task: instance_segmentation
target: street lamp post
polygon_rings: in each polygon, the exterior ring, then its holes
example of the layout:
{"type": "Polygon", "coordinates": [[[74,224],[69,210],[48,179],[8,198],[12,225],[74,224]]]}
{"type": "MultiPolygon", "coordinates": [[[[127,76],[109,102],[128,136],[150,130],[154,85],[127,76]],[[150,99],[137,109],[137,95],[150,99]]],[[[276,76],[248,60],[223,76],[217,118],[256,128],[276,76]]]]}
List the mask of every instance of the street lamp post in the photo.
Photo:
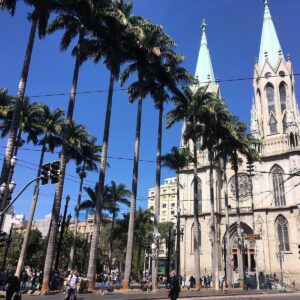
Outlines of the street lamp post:
{"type": "Polygon", "coordinates": [[[6,264],[7,256],[8,252],[12,239],[12,233],[14,225],[14,223],[11,223],[11,226],[8,238],[6,243],[6,247],[3,260],[2,265],[2,269],[4,269],[6,264]]]}
{"type": "Polygon", "coordinates": [[[65,205],[63,218],[61,223],[60,232],[59,240],[58,244],[56,257],[54,269],[57,270],[58,270],[58,267],[60,255],[62,243],[64,233],[65,229],[67,213],[68,205],[70,200],[70,196],[68,195],[66,198],[66,203],[65,205]]]}
{"type": "Polygon", "coordinates": [[[152,283],[153,291],[156,292],[157,286],[157,280],[158,258],[158,254],[159,244],[160,238],[161,236],[159,232],[155,232],[153,239],[154,238],[152,245],[151,243],[152,255],[152,283]],[[155,272],[154,273],[154,268],[157,271],[155,272]]]}
{"type": "Polygon", "coordinates": [[[227,247],[226,249],[227,245],[227,240],[225,236],[224,240],[224,244],[222,250],[223,257],[224,261],[224,270],[226,282],[227,282],[227,247]]]}
{"type": "Polygon", "coordinates": [[[276,253],[277,255],[277,257],[279,261],[280,265],[281,280],[281,284],[283,287],[283,265],[284,257],[284,253],[280,248],[280,244],[278,244],[278,252],[276,253]]]}
{"type": "MultiPolygon", "coordinates": [[[[242,269],[242,285],[241,282],[241,278],[239,278],[240,280],[240,288],[241,286],[244,290],[246,285],[245,267],[244,252],[244,231],[242,227],[240,230],[239,242],[238,241],[240,254],[240,259],[238,263],[240,264],[241,262],[241,267],[239,264],[238,268],[241,269],[242,269]]],[[[239,273],[240,275],[240,270],[239,273]]]]}
{"type": "MultiPolygon", "coordinates": [[[[16,156],[13,156],[10,161],[10,166],[9,173],[7,178],[7,182],[3,182],[1,186],[0,192],[1,212],[6,207],[11,197],[11,195],[16,185],[14,181],[12,179],[14,171],[14,168],[16,164],[17,160],[16,156]]],[[[1,232],[4,223],[5,215],[6,214],[2,214],[1,216],[0,214],[0,230],[1,232]]]]}

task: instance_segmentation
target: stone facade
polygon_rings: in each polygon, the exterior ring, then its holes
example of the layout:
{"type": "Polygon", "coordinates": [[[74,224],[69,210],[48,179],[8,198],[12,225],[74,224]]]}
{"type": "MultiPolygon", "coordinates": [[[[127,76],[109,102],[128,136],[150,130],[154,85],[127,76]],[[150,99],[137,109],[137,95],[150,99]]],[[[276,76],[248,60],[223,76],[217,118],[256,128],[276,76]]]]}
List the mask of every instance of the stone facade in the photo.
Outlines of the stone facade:
{"type": "MultiPolygon", "coordinates": [[[[245,157],[239,169],[238,180],[240,200],[241,226],[245,235],[254,233],[260,235],[262,239],[255,241],[243,241],[245,247],[244,252],[246,269],[253,272],[257,266],[259,272],[274,274],[280,279],[281,271],[285,280],[288,284],[295,280],[298,286],[300,282],[300,212],[299,208],[300,180],[300,156],[299,135],[300,117],[295,94],[295,81],[290,57],[285,58],[281,49],[280,45],[270,13],[268,1],[265,1],[265,10],[260,59],[255,63],[253,84],[254,92],[254,100],[251,115],[251,132],[261,142],[256,146],[261,156],[261,161],[254,164],[254,170],[252,179],[253,191],[253,199],[251,195],[251,186],[245,157]],[[280,265],[280,255],[282,259],[282,269],[280,265]],[[258,256],[255,260],[255,251],[258,256]]],[[[230,253],[226,253],[225,248],[226,225],[224,195],[224,186],[222,186],[222,172],[219,166],[214,166],[214,183],[215,213],[217,221],[217,239],[218,255],[217,260],[221,275],[224,269],[225,254],[229,258],[233,269],[237,269],[238,265],[237,253],[238,249],[236,204],[235,195],[234,174],[229,163],[227,171],[230,210],[229,217],[230,253]]],[[[181,171],[179,179],[183,188],[180,192],[180,199],[186,200],[181,203],[182,207],[181,224],[185,233],[181,247],[181,273],[189,276],[194,274],[193,212],[193,166],[191,165],[181,171]]],[[[201,234],[200,264],[202,273],[211,271],[212,257],[211,253],[210,222],[209,162],[206,152],[198,152],[199,203],[199,218],[201,234]]]]}

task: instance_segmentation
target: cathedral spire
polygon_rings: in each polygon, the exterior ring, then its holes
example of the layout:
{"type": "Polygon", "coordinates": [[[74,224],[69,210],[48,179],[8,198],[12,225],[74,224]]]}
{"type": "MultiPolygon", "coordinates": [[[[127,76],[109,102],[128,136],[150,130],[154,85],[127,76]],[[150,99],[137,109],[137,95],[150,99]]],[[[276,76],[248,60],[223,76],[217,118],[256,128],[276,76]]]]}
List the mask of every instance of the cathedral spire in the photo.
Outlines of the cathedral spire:
{"type": "Polygon", "coordinates": [[[280,54],[284,61],[284,57],[282,54],[282,49],[277,35],[273,21],[271,16],[269,4],[269,0],[264,0],[264,17],[260,49],[259,60],[259,64],[262,69],[266,60],[268,60],[272,67],[276,67],[280,54]]]}
{"type": "Polygon", "coordinates": [[[215,78],[211,61],[210,53],[209,51],[206,33],[207,24],[206,23],[204,19],[201,26],[202,32],[202,36],[199,54],[196,68],[195,77],[198,78],[201,87],[202,86],[207,85],[208,82],[212,82],[215,83],[215,78]]]}

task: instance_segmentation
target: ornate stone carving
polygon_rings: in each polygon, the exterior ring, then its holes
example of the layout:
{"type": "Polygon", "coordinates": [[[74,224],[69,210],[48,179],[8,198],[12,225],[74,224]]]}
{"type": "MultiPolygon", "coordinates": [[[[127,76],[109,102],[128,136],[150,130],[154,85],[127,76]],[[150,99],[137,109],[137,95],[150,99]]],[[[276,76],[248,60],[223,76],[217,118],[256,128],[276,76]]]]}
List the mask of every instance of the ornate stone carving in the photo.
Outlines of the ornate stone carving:
{"type": "MultiPolygon", "coordinates": [[[[248,198],[251,194],[251,187],[250,180],[247,174],[245,173],[239,173],[238,176],[238,181],[239,193],[240,201],[241,201],[247,200],[247,196],[248,198]]],[[[231,192],[235,199],[236,195],[235,180],[235,176],[233,176],[230,181],[230,188],[231,192]]]]}

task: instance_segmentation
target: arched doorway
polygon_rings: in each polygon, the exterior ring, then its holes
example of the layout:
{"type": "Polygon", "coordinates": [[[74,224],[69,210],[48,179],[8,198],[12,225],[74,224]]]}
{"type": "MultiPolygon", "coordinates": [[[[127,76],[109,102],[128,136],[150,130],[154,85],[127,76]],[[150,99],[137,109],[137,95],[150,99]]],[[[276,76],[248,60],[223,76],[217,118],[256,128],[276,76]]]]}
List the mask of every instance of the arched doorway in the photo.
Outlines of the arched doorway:
{"type": "MultiPolygon", "coordinates": [[[[255,259],[255,241],[244,240],[244,236],[249,234],[253,234],[253,229],[245,223],[241,222],[241,227],[243,247],[243,258],[245,271],[255,271],[256,266],[255,259]]],[[[239,245],[239,241],[237,233],[237,223],[233,223],[229,228],[230,244],[230,252],[233,271],[238,269],[238,257],[239,245]]],[[[226,242],[227,244],[226,236],[227,234],[226,231],[223,237],[222,242],[223,249],[226,249],[226,242]]],[[[224,257],[223,264],[226,260],[225,254],[227,255],[224,250],[224,257]]]]}

